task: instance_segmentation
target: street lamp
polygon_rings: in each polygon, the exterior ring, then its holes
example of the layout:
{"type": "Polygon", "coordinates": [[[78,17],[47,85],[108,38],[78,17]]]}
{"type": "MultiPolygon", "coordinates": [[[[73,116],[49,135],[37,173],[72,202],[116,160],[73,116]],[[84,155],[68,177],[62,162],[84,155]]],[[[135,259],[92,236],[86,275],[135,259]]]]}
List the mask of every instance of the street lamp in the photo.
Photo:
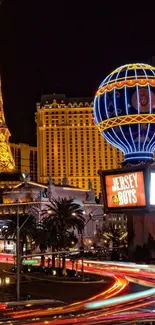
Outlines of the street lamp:
{"type": "Polygon", "coordinates": [[[20,260],[20,236],[19,219],[19,203],[17,199],[17,227],[16,232],[17,230],[16,238],[17,236],[16,241],[16,258],[17,274],[16,272],[17,278],[17,301],[20,301],[20,263],[21,265],[20,260]]]}
{"type": "Polygon", "coordinates": [[[4,291],[6,286],[10,284],[10,278],[9,277],[3,278],[4,277],[0,278],[0,286],[2,289],[2,300],[4,300],[4,291]]]}
{"type": "MultiPolygon", "coordinates": [[[[17,199],[15,203],[11,203],[5,205],[9,206],[16,206],[16,218],[17,222],[16,233],[16,261],[17,269],[16,273],[17,281],[16,291],[17,295],[17,301],[21,300],[20,299],[20,268],[21,264],[20,247],[20,231],[27,221],[29,219],[30,215],[28,215],[28,216],[21,226],[19,224],[19,206],[27,205],[30,206],[38,205],[40,203],[44,203],[41,201],[24,202],[20,203],[18,199],[17,199]]],[[[5,204],[0,204],[0,206],[4,206],[5,204]]],[[[1,281],[0,283],[1,285],[1,281]]]]}
{"type": "Polygon", "coordinates": [[[5,283],[6,285],[10,284],[10,278],[8,277],[5,278],[5,283]]]}
{"type": "MultiPolygon", "coordinates": [[[[93,212],[91,212],[90,211],[89,216],[88,220],[84,223],[84,226],[82,230],[81,231],[81,246],[82,260],[81,258],[82,264],[81,272],[82,274],[82,281],[84,278],[84,255],[83,257],[84,253],[84,237],[83,239],[84,233],[84,229],[89,222],[91,219],[92,221],[93,216],[93,212]]],[[[85,214],[85,211],[83,211],[83,214],[85,214]]]]}
{"type": "MultiPolygon", "coordinates": [[[[17,220],[16,237],[16,263],[17,269],[16,273],[17,281],[17,289],[16,287],[17,293],[17,301],[20,301],[20,278],[21,264],[20,247],[20,231],[25,224],[28,220],[30,216],[29,214],[28,216],[21,226],[19,224],[19,201],[17,198],[16,202],[17,210],[17,220]]],[[[32,205],[35,204],[42,203],[40,202],[33,202],[32,205]]],[[[23,203],[26,205],[30,205],[30,203],[23,203]]]]}
{"type": "Polygon", "coordinates": [[[17,221],[16,238],[17,236],[16,241],[16,263],[17,269],[16,273],[17,281],[17,301],[20,301],[20,278],[21,264],[20,247],[20,231],[25,224],[29,218],[31,216],[28,216],[21,226],[20,228],[19,221],[19,202],[17,198],[17,221]]]}

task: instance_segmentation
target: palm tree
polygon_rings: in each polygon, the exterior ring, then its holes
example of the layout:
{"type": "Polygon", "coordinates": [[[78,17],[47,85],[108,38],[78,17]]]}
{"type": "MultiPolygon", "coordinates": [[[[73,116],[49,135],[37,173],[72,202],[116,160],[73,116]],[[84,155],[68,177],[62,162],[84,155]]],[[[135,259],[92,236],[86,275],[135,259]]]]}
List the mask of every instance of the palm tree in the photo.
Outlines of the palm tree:
{"type": "Polygon", "coordinates": [[[65,239],[66,243],[66,247],[72,248],[73,247],[77,244],[78,240],[78,239],[74,233],[74,231],[70,232],[72,231],[69,231],[67,232],[66,233],[65,239]]]}
{"type": "Polygon", "coordinates": [[[112,225],[107,227],[108,226],[103,225],[103,227],[98,229],[96,234],[95,239],[96,244],[100,242],[102,240],[104,240],[104,246],[110,247],[109,246],[110,242],[112,242],[113,246],[114,247],[118,247],[123,244],[127,244],[127,238],[128,234],[127,231],[124,231],[120,229],[116,228],[112,225]]]}
{"type": "MultiPolygon", "coordinates": [[[[53,220],[54,219],[48,218],[43,218],[42,223],[43,228],[46,242],[46,246],[52,248],[52,252],[54,252],[60,248],[60,237],[55,224],[53,220]]],[[[52,254],[52,267],[55,268],[55,254],[52,254]]]]}
{"type": "MultiPolygon", "coordinates": [[[[76,203],[75,203],[73,199],[62,198],[58,198],[58,199],[53,198],[50,202],[46,204],[45,209],[46,210],[42,211],[43,221],[45,218],[47,223],[51,222],[52,227],[53,227],[58,235],[60,241],[59,244],[59,248],[64,249],[68,246],[68,234],[74,231],[74,230],[78,230],[78,232],[82,232],[82,231],[84,227],[84,222],[83,211],[80,205],[76,203]],[[49,211],[51,212],[49,215],[49,211]]],[[[63,258],[63,268],[65,268],[65,255],[63,258]]]]}
{"type": "MultiPolygon", "coordinates": [[[[42,254],[41,259],[41,266],[43,267],[45,263],[45,257],[43,253],[45,253],[47,249],[48,248],[52,247],[52,250],[53,252],[60,247],[60,240],[59,235],[54,225],[53,220],[52,220],[48,218],[43,218],[43,220],[36,225],[36,230],[34,238],[36,246],[39,246],[39,248],[42,254]]],[[[52,267],[55,267],[55,254],[52,254],[52,267]]]]}
{"type": "MultiPolygon", "coordinates": [[[[19,216],[20,237],[20,254],[22,257],[23,253],[24,243],[26,246],[26,254],[27,252],[27,246],[28,242],[33,240],[36,227],[36,221],[34,217],[30,215],[23,214],[19,216]]],[[[9,238],[16,240],[17,226],[17,220],[16,215],[11,215],[7,226],[8,227],[3,229],[2,234],[5,240],[9,238]]]]}
{"type": "Polygon", "coordinates": [[[103,230],[103,236],[109,245],[110,241],[113,243],[113,247],[118,247],[116,248],[120,247],[120,245],[123,240],[123,243],[126,238],[127,240],[127,232],[125,231],[120,230],[122,229],[118,229],[113,226],[112,226],[108,228],[104,227],[103,230]]]}
{"type": "MultiPolygon", "coordinates": [[[[35,237],[34,235],[35,245],[40,247],[40,251],[42,254],[45,253],[48,247],[48,233],[47,229],[44,224],[45,223],[41,222],[37,224],[36,228],[35,237]]],[[[44,267],[45,261],[45,256],[43,255],[41,255],[41,266],[44,267]]]]}

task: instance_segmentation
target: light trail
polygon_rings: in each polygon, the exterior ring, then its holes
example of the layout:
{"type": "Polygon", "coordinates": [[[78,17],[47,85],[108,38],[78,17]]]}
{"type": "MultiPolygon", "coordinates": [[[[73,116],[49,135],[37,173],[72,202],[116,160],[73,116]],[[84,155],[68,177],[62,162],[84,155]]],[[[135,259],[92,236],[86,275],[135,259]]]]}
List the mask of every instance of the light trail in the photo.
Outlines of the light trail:
{"type": "Polygon", "coordinates": [[[150,297],[155,295],[155,288],[151,288],[153,289],[146,290],[141,292],[130,294],[123,296],[110,299],[104,300],[106,301],[101,301],[89,303],[86,303],[85,306],[87,308],[93,309],[107,307],[111,306],[111,307],[119,303],[126,303],[139,299],[150,297]]]}
{"type": "MultiPolygon", "coordinates": [[[[43,310],[39,315],[42,316],[49,315],[64,314],[77,311],[82,309],[85,307],[85,303],[87,302],[94,301],[98,299],[106,299],[120,293],[128,284],[128,281],[124,276],[120,275],[115,276],[114,274],[102,270],[102,272],[96,268],[91,269],[87,268],[89,269],[85,269],[85,271],[89,271],[90,273],[94,273],[99,274],[104,276],[108,276],[114,279],[114,282],[108,289],[103,291],[97,295],[91,297],[82,301],[74,303],[71,304],[66,306],[53,308],[52,310],[43,310]]],[[[23,313],[22,311],[17,313],[16,312],[12,313],[12,318],[19,319],[24,317],[25,311],[23,313]]],[[[33,309],[33,311],[29,312],[29,316],[36,317],[38,314],[38,310],[34,311],[33,309]]]]}
{"type": "MultiPolygon", "coordinates": [[[[48,308],[44,310],[40,308],[36,309],[33,305],[30,310],[24,311],[6,311],[6,315],[10,315],[11,319],[22,321],[22,325],[25,318],[27,320],[26,324],[40,325],[46,324],[46,320],[42,321],[40,318],[47,318],[47,324],[79,324],[103,324],[107,322],[114,325],[114,321],[120,322],[124,321],[141,320],[145,317],[148,319],[155,320],[155,313],[139,311],[138,309],[155,304],[155,265],[147,265],[131,263],[116,262],[107,262],[84,260],[84,266],[85,272],[94,273],[111,277],[113,281],[112,285],[107,289],[92,297],[72,304],[54,308],[48,308]],[[147,288],[140,292],[133,293],[126,295],[116,296],[127,287],[129,281],[134,282],[147,287],[148,286],[153,287],[150,289],[147,288]],[[69,316],[69,313],[75,314],[69,316]],[[36,318],[39,320],[35,323],[36,318]],[[32,317],[36,317],[34,318],[32,323],[32,317]]],[[[71,262],[67,260],[68,267],[71,267],[71,262]]],[[[79,265],[79,271],[81,266],[79,265]]],[[[4,309],[4,304],[2,306],[4,309]]]]}

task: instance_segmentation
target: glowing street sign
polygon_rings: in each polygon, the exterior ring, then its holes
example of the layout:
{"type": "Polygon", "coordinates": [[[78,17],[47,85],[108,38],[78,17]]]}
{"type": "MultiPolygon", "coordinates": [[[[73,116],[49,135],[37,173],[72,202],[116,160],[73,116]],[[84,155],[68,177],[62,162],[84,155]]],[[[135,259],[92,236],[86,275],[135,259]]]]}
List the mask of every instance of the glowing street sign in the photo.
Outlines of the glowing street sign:
{"type": "Polygon", "coordinates": [[[38,264],[38,260],[22,260],[22,265],[29,265],[38,264]]]}

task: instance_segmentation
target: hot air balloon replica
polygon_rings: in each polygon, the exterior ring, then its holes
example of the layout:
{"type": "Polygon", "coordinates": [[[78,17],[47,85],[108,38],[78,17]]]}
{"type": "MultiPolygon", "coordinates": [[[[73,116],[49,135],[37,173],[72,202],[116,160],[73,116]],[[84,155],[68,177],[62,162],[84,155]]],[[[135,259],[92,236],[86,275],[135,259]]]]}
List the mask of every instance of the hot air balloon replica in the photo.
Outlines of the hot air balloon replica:
{"type": "Polygon", "coordinates": [[[121,213],[126,213],[130,211],[130,222],[130,228],[128,223],[128,234],[132,232],[136,233],[135,240],[135,245],[143,245],[148,235],[148,227],[150,226],[149,231],[155,239],[155,234],[152,233],[152,223],[155,223],[155,209],[155,172],[154,161],[155,139],[155,67],[147,64],[140,63],[124,65],[116,69],[106,77],[100,85],[96,93],[94,101],[94,111],[95,123],[104,138],[111,144],[123,152],[124,158],[123,167],[118,170],[108,171],[99,171],[104,199],[105,213],[121,213]],[[147,218],[147,233],[144,226],[147,218]]]}
{"type": "Polygon", "coordinates": [[[155,146],[155,68],[147,64],[143,64],[130,64],[119,67],[106,77],[100,85],[95,97],[94,104],[94,110],[95,122],[104,138],[110,143],[123,152],[125,162],[134,163],[143,161],[152,162],[155,146]]]}

